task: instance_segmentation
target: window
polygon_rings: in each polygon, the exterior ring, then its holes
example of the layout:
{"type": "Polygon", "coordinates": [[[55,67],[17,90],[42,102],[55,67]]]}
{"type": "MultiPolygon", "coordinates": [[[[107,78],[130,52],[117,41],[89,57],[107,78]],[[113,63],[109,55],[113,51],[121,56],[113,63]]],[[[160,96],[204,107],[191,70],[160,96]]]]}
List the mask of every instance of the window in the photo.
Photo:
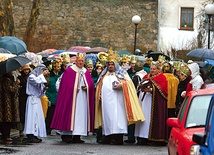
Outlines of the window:
{"type": "Polygon", "coordinates": [[[187,114],[186,123],[185,127],[192,127],[201,126],[201,127],[205,126],[207,113],[210,102],[212,95],[197,95],[199,96],[195,96],[192,100],[187,114]]]}
{"type": "Polygon", "coordinates": [[[181,106],[181,110],[180,110],[178,115],[180,115],[178,117],[180,121],[181,122],[183,118],[185,110],[186,109],[188,105],[189,97],[185,98],[185,99],[182,104],[184,106],[181,106]]]}
{"type": "Polygon", "coordinates": [[[182,7],[181,9],[180,24],[180,29],[191,30],[193,30],[194,18],[194,8],[186,8],[182,7]]]}

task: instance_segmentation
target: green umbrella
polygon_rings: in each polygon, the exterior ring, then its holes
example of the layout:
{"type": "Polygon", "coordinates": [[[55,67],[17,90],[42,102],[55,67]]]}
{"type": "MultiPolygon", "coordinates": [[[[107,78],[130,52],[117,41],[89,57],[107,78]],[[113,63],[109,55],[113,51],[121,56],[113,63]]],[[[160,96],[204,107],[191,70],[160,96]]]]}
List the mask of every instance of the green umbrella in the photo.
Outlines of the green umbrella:
{"type": "Polygon", "coordinates": [[[11,52],[12,54],[19,55],[27,52],[27,47],[25,43],[21,40],[15,37],[11,36],[3,36],[5,37],[1,37],[0,40],[0,47],[5,49],[11,52]]]}
{"type": "Polygon", "coordinates": [[[118,53],[119,56],[124,55],[132,55],[132,53],[126,50],[119,50],[118,53]]]}

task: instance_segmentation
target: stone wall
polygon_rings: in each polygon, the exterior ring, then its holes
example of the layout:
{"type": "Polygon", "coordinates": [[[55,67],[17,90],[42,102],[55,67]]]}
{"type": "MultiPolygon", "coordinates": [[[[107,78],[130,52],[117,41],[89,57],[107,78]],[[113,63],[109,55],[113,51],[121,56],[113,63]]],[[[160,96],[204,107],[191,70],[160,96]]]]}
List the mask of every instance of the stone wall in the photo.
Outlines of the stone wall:
{"type": "MultiPolygon", "coordinates": [[[[138,25],[137,42],[137,48],[145,52],[149,49],[156,51],[157,47],[158,23],[158,0],[41,0],[41,4],[40,15],[38,20],[37,27],[33,40],[32,39],[33,44],[27,46],[29,51],[38,52],[48,48],[63,49],[67,49],[72,46],[76,45],[76,41],[103,42],[106,48],[121,49],[125,49],[132,52],[134,44],[134,34],[135,26],[131,20],[133,15],[139,15],[143,21],[138,25]]],[[[13,7],[14,16],[16,36],[22,39],[24,35],[31,10],[32,4],[32,0],[13,0],[13,7]]]]}

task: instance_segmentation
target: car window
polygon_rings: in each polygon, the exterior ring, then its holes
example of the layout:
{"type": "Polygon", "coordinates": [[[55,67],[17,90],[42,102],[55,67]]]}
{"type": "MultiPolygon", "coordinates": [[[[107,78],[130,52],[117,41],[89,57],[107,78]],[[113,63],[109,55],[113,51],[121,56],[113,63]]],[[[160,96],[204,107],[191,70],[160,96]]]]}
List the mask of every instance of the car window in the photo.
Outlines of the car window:
{"type": "Polygon", "coordinates": [[[199,96],[195,96],[192,100],[190,104],[190,105],[186,120],[186,124],[185,127],[192,127],[205,126],[206,118],[209,105],[212,95],[201,95],[199,96]]]}
{"type": "Polygon", "coordinates": [[[190,97],[186,97],[184,101],[183,102],[183,106],[182,106],[179,114],[178,117],[180,121],[181,122],[183,118],[186,107],[188,104],[187,105],[189,98],[190,97]]]}

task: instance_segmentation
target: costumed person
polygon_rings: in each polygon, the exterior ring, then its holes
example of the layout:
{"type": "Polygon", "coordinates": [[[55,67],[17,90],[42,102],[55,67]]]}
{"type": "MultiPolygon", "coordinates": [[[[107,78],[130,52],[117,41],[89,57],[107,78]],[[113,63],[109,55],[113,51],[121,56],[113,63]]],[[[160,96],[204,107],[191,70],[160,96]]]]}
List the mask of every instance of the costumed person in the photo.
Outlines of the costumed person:
{"type": "Polygon", "coordinates": [[[153,62],[150,67],[150,73],[145,75],[141,83],[141,86],[139,87],[142,91],[139,96],[139,100],[141,101],[142,108],[145,115],[145,121],[141,123],[136,123],[135,128],[135,135],[137,138],[137,144],[140,145],[147,145],[149,140],[161,145],[163,144],[165,145],[168,139],[168,128],[166,123],[167,117],[168,119],[167,104],[167,82],[166,78],[161,71],[161,65],[157,62],[153,62]]]}
{"type": "Polygon", "coordinates": [[[163,55],[159,55],[158,58],[158,60],[157,60],[160,65],[161,65],[166,61],[166,57],[163,55]]]}
{"type": "Polygon", "coordinates": [[[98,61],[96,63],[96,68],[97,76],[99,76],[103,69],[104,69],[102,64],[98,61]]]}
{"type": "Polygon", "coordinates": [[[127,71],[130,67],[129,65],[130,57],[128,55],[124,54],[123,54],[121,58],[121,62],[120,60],[121,64],[121,67],[125,70],[127,71]]]}
{"type": "MultiPolygon", "coordinates": [[[[64,54],[62,55],[61,55],[63,62],[62,60],[61,66],[61,70],[60,74],[62,74],[65,70],[66,69],[68,64],[73,62],[71,62],[71,58],[70,58],[69,54],[64,54]]],[[[72,65],[71,63],[70,65],[72,65]]]]}
{"type": "Polygon", "coordinates": [[[106,67],[102,72],[99,77],[96,87],[95,104],[95,129],[102,128],[103,138],[98,141],[98,143],[105,144],[109,144],[111,143],[115,145],[123,145],[123,135],[127,133],[127,126],[133,123],[140,122],[145,120],[144,115],[141,109],[134,85],[128,74],[119,64],[118,56],[111,48],[108,52],[108,57],[106,67]]]}
{"type": "Polygon", "coordinates": [[[146,60],[144,64],[144,70],[148,73],[150,73],[150,66],[153,60],[153,58],[151,56],[150,58],[146,57],[146,60]]]}
{"type": "Polygon", "coordinates": [[[178,113],[183,102],[184,98],[184,97],[181,96],[182,92],[185,91],[186,91],[187,86],[189,82],[191,79],[190,75],[190,71],[187,65],[181,65],[181,67],[179,69],[180,73],[179,80],[178,88],[176,98],[176,103],[175,101],[176,107],[176,115],[178,115],[178,113]]]}
{"type": "Polygon", "coordinates": [[[177,92],[178,88],[179,80],[178,78],[174,76],[172,68],[172,65],[167,61],[165,61],[162,65],[162,71],[166,78],[168,83],[167,85],[168,89],[167,103],[168,111],[168,117],[174,117],[177,115],[175,114],[176,104],[175,106],[177,92]]]}
{"type": "Polygon", "coordinates": [[[69,143],[84,143],[84,141],[80,139],[80,136],[86,136],[89,131],[93,132],[94,126],[94,84],[90,74],[84,67],[84,61],[85,53],[77,53],[76,58],[76,64],[71,66],[67,67],[63,74],[60,84],[57,98],[55,110],[51,125],[51,128],[56,129],[59,134],[61,135],[62,141],[69,143]]]}
{"type": "Polygon", "coordinates": [[[134,55],[132,55],[130,59],[129,67],[130,65],[130,67],[127,71],[131,79],[132,79],[132,76],[136,73],[135,69],[135,65],[138,59],[138,57],[134,55]]]}
{"type": "Polygon", "coordinates": [[[20,73],[22,74],[17,78],[20,80],[19,95],[19,109],[20,119],[20,123],[17,123],[17,129],[19,130],[19,134],[21,138],[23,135],[24,126],[25,120],[25,116],[26,106],[27,98],[28,96],[26,92],[27,79],[29,76],[30,71],[31,73],[31,69],[29,64],[27,64],[23,66],[20,73]]]}
{"type": "MultiPolygon", "coordinates": [[[[148,72],[144,71],[143,66],[144,66],[143,62],[140,62],[140,61],[136,63],[134,69],[136,73],[132,76],[132,80],[136,90],[136,91],[139,96],[138,89],[139,85],[142,79],[147,73],[148,72]]],[[[136,142],[134,134],[135,132],[135,124],[131,124],[133,125],[129,125],[128,128],[128,139],[123,141],[126,143],[134,143],[136,142]]]]}
{"type": "MultiPolygon", "coordinates": [[[[71,60],[69,54],[67,57],[67,53],[66,55],[63,55],[63,62],[62,63],[67,66],[64,68],[67,68],[73,65],[75,62],[71,62],[71,60]]],[[[60,74],[60,78],[59,76],[56,82],[56,88],[57,92],[58,92],[61,80],[62,79],[63,73],[65,69],[62,69],[62,64],[61,66],[61,70],[59,74],[60,74]]],[[[76,61],[76,56],[75,59],[76,61]]]]}
{"type": "Polygon", "coordinates": [[[185,97],[190,91],[195,90],[202,89],[204,86],[204,82],[201,76],[200,75],[200,69],[198,64],[193,62],[194,63],[189,64],[188,67],[190,69],[191,79],[187,86],[186,91],[183,91],[181,95],[183,97],[185,97]]]}
{"type": "Polygon", "coordinates": [[[0,89],[1,94],[0,101],[0,119],[1,125],[0,123],[1,131],[1,139],[4,143],[9,144],[7,143],[12,143],[12,139],[10,138],[10,134],[13,123],[15,123],[20,122],[19,109],[19,99],[18,95],[20,80],[18,79],[14,80],[14,77],[12,72],[4,74],[0,77],[1,84],[0,89]]]}
{"type": "MultiPolygon", "coordinates": [[[[133,75],[136,73],[135,66],[136,63],[138,59],[138,57],[134,55],[132,55],[131,57],[130,55],[130,60],[129,65],[130,67],[127,71],[127,72],[129,75],[132,80],[133,75]]],[[[126,143],[135,143],[134,130],[135,132],[135,124],[132,124],[128,126],[128,140],[123,141],[126,143]]]]}
{"type": "Polygon", "coordinates": [[[89,58],[87,60],[86,58],[85,65],[86,69],[88,70],[93,80],[95,86],[98,76],[97,78],[96,70],[94,70],[93,60],[89,58]]]}
{"type": "Polygon", "coordinates": [[[51,64],[52,64],[52,69],[50,70],[49,81],[47,86],[48,88],[46,92],[46,95],[49,101],[49,104],[47,112],[47,116],[45,122],[46,120],[46,127],[47,135],[51,135],[51,131],[52,131],[50,127],[51,123],[55,108],[56,102],[57,97],[58,93],[56,89],[56,82],[58,79],[60,75],[61,67],[61,61],[57,60],[53,60],[51,64]]]}
{"type": "Polygon", "coordinates": [[[173,64],[173,72],[174,76],[178,78],[179,80],[180,76],[180,69],[181,65],[185,64],[184,63],[179,61],[174,61],[173,64]]]}
{"type": "Polygon", "coordinates": [[[24,134],[27,135],[29,142],[34,143],[38,143],[42,141],[43,140],[38,137],[46,137],[46,128],[42,105],[40,97],[44,95],[45,93],[45,83],[47,83],[45,76],[50,73],[44,64],[39,64],[30,74],[27,80],[26,92],[28,96],[27,100],[25,118],[24,134]]]}

